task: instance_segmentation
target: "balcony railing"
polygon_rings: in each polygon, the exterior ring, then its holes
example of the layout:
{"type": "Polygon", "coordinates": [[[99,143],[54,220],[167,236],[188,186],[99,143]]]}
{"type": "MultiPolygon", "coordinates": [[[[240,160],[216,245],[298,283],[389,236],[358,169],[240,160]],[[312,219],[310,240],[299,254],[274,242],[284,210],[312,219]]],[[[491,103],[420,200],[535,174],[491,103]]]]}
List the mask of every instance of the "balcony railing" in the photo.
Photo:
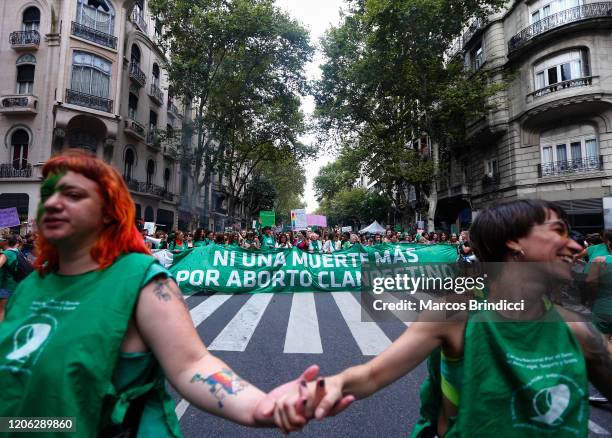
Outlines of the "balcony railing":
{"type": "Polygon", "coordinates": [[[97,30],[84,25],[73,21],[72,23],[71,32],[74,36],[82,38],[95,43],[109,48],[116,49],[117,47],[117,37],[97,30]]]}
{"type": "Polygon", "coordinates": [[[163,103],[164,96],[162,90],[154,83],[153,82],[150,86],[150,91],[149,95],[158,105],[162,105],[163,103]]]}
{"type": "Polygon", "coordinates": [[[180,115],[177,107],[173,101],[169,100],[168,100],[167,104],[167,108],[169,112],[173,113],[175,115],[180,115]]]}
{"type": "Polygon", "coordinates": [[[90,95],[73,90],[69,89],[66,89],[66,96],[65,98],[67,103],[73,104],[98,110],[110,113],[112,112],[113,105],[113,101],[109,99],[97,96],[90,95]]]}
{"type": "Polygon", "coordinates": [[[32,176],[32,165],[28,164],[24,166],[20,169],[14,167],[13,163],[4,163],[0,165],[0,178],[28,178],[32,176]]]}
{"type": "Polygon", "coordinates": [[[163,187],[155,184],[139,181],[132,179],[123,178],[126,179],[126,183],[129,189],[136,192],[149,194],[163,198],[171,201],[174,199],[174,195],[163,187]]]}
{"type": "Polygon", "coordinates": [[[144,140],[146,135],[146,131],[143,125],[135,120],[131,119],[127,119],[125,122],[125,133],[134,137],[140,140],[144,140]]]}
{"type": "Polygon", "coordinates": [[[482,179],[482,187],[484,188],[493,187],[499,185],[500,179],[499,175],[500,174],[496,173],[492,175],[486,174],[482,179]]]}
{"type": "Polygon", "coordinates": [[[168,157],[175,160],[178,158],[179,153],[177,148],[175,147],[166,145],[163,150],[163,154],[168,157]]]}
{"type": "Polygon", "coordinates": [[[144,73],[135,62],[131,62],[129,66],[129,74],[130,78],[134,80],[138,85],[142,87],[145,85],[146,81],[146,77],[144,73]]]}
{"type": "Polygon", "coordinates": [[[481,18],[475,18],[470,24],[467,30],[466,31],[463,35],[462,39],[464,47],[467,43],[468,43],[475,34],[484,27],[485,21],[481,18]]]}
{"type": "Polygon", "coordinates": [[[147,25],[144,19],[144,17],[142,13],[136,8],[135,7],[132,11],[131,16],[131,21],[138,26],[143,33],[147,33],[147,25]]]}
{"type": "Polygon", "coordinates": [[[161,148],[161,143],[160,138],[156,131],[154,129],[150,129],[148,133],[147,132],[146,141],[147,145],[151,147],[156,150],[160,150],[161,148]]]}
{"type": "Polygon", "coordinates": [[[565,89],[592,85],[594,76],[588,76],[586,77],[578,78],[560,82],[553,84],[537,90],[527,96],[539,97],[565,89]]]}
{"type": "Polygon", "coordinates": [[[40,43],[40,33],[36,30],[29,30],[25,31],[16,31],[11,33],[9,37],[9,42],[13,48],[37,48],[40,43]]]}
{"type": "Polygon", "coordinates": [[[553,162],[538,164],[538,177],[540,178],[548,176],[560,176],[570,174],[581,173],[591,171],[598,171],[603,170],[603,156],[599,155],[600,156],[593,156],[584,158],[553,162]]]}
{"type": "Polygon", "coordinates": [[[612,16],[612,2],[597,2],[583,5],[571,8],[551,15],[534,23],[511,38],[508,44],[508,51],[512,52],[520,48],[533,38],[550,30],[567,24],[591,18],[608,17],[612,16]]]}
{"type": "Polygon", "coordinates": [[[37,97],[30,95],[9,95],[1,98],[0,101],[0,113],[9,114],[37,114],[37,104],[38,100],[37,97]]]}

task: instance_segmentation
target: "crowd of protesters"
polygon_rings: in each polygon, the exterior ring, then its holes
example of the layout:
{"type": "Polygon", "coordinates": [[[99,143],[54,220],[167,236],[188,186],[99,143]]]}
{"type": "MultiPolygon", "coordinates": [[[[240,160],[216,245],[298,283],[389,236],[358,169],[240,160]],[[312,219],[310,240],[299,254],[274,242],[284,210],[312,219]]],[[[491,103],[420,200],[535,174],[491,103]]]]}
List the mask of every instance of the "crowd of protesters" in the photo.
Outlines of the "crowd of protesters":
{"type": "Polygon", "coordinates": [[[199,228],[193,232],[175,231],[169,234],[164,231],[157,231],[151,236],[147,235],[147,231],[142,229],[143,236],[153,249],[167,249],[175,253],[192,248],[213,244],[233,246],[254,250],[263,249],[285,249],[296,247],[305,251],[319,253],[332,253],[358,244],[369,246],[385,243],[399,243],[444,244],[455,245],[468,255],[470,254],[467,230],[460,234],[441,232],[429,232],[424,231],[413,233],[388,230],[380,234],[363,233],[359,234],[326,228],[315,232],[305,230],[299,231],[277,232],[268,227],[264,227],[261,231],[242,231],[215,232],[199,228]]]}

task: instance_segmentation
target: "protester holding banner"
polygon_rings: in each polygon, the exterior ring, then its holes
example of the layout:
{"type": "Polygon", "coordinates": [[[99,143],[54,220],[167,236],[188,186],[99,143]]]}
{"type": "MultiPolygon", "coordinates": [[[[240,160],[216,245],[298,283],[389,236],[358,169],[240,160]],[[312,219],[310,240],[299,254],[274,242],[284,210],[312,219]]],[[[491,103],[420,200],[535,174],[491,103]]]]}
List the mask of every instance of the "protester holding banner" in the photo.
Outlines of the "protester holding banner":
{"type": "MultiPolygon", "coordinates": [[[[167,271],[150,255],[135,226],[135,207],[123,178],[110,166],[87,153],[71,151],[47,161],[42,170],[41,200],[37,220],[40,232],[37,271],[21,283],[8,305],[6,319],[0,327],[0,417],[75,417],[77,437],[113,436],[181,437],[172,399],[165,390],[165,378],[192,405],[245,425],[269,426],[275,423],[284,430],[292,430],[305,424],[300,415],[289,418],[271,415],[276,398],[285,391],[300,387],[298,381],[288,383],[266,395],[233,372],[230,367],[207,351],[196,331],[179,290],[167,271]]],[[[300,377],[300,381],[314,379],[318,368],[312,366],[300,377]]]]}
{"type": "Polygon", "coordinates": [[[261,240],[261,248],[264,249],[271,249],[275,248],[276,243],[272,234],[272,231],[270,227],[264,227],[263,229],[263,233],[264,233],[261,240]]]}
{"type": "Polygon", "coordinates": [[[206,236],[205,231],[203,228],[197,228],[195,232],[193,238],[193,247],[195,248],[205,246],[207,244],[205,240],[206,236]]]}
{"type": "Polygon", "coordinates": [[[179,230],[171,240],[168,245],[168,249],[175,254],[178,254],[188,249],[187,243],[184,238],[184,232],[179,230]]]}
{"type": "MultiPolygon", "coordinates": [[[[324,380],[326,395],[320,402],[307,406],[305,414],[320,419],[332,412],[335,403],[350,394],[360,399],[371,395],[409,372],[429,356],[429,375],[421,389],[421,418],[412,432],[412,437],[514,437],[519,429],[531,437],[587,437],[589,416],[588,395],[588,378],[608,399],[612,394],[612,348],[592,324],[581,321],[579,316],[551,304],[546,297],[551,282],[571,279],[571,260],[580,248],[569,236],[566,214],[556,205],[542,200],[519,200],[481,211],[472,225],[471,242],[480,261],[493,264],[487,271],[491,278],[488,300],[492,302],[525,300],[525,310],[497,312],[488,310],[471,313],[453,312],[454,319],[437,322],[415,322],[386,350],[368,363],[350,368],[324,380]]],[[[277,409],[282,410],[302,395],[293,390],[278,402],[277,409]]],[[[314,393],[315,386],[310,383],[309,392],[314,393]]]]}
{"type": "Polygon", "coordinates": [[[319,239],[319,235],[316,233],[312,232],[311,234],[310,232],[309,252],[314,253],[320,253],[322,250],[322,245],[320,240],[319,239]]]}
{"type": "Polygon", "coordinates": [[[276,242],[275,248],[280,249],[288,249],[292,248],[291,242],[290,244],[287,234],[281,233],[280,235],[279,233],[277,244],[276,242]]]}

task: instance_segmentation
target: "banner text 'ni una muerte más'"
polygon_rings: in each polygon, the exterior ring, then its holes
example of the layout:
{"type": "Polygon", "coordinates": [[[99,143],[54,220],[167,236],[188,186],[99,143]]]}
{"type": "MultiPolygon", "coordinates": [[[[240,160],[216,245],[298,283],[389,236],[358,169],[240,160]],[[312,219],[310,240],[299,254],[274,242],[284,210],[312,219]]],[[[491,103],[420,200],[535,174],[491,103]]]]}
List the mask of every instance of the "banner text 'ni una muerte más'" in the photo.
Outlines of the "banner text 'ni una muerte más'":
{"type": "Polygon", "coordinates": [[[215,245],[195,248],[176,256],[170,271],[184,294],[191,294],[204,291],[226,293],[295,292],[311,292],[316,291],[327,292],[340,291],[359,292],[361,287],[362,265],[367,264],[382,268],[386,265],[400,266],[404,265],[430,263],[453,263],[457,257],[456,247],[451,245],[385,244],[367,247],[357,244],[350,248],[330,254],[313,254],[302,251],[296,248],[265,251],[255,251],[234,247],[215,245]]]}

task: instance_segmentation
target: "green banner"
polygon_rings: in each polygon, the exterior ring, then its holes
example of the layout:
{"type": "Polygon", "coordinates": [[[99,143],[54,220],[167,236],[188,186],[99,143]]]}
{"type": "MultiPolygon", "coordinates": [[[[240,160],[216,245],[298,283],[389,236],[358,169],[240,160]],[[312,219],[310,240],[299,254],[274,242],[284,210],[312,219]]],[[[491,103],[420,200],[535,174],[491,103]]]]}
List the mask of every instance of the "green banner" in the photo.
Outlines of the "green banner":
{"type": "Polygon", "coordinates": [[[311,254],[295,248],[264,251],[256,251],[220,245],[211,245],[191,249],[176,256],[170,270],[184,294],[191,294],[203,291],[225,293],[295,292],[332,291],[360,291],[362,262],[377,265],[390,265],[426,263],[453,263],[457,257],[456,246],[443,244],[433,245],[401,244],[385,244],[368,247],[357,244],[350,248],[330,254],[311,254]]]}
{"type": "Polygon", "coordinates": [[[275,218],[275,212],[273,211],[260,211],[260,222],[262,227],[267,227],[265,226],[273,227],[276,225],[275,218]]]}

